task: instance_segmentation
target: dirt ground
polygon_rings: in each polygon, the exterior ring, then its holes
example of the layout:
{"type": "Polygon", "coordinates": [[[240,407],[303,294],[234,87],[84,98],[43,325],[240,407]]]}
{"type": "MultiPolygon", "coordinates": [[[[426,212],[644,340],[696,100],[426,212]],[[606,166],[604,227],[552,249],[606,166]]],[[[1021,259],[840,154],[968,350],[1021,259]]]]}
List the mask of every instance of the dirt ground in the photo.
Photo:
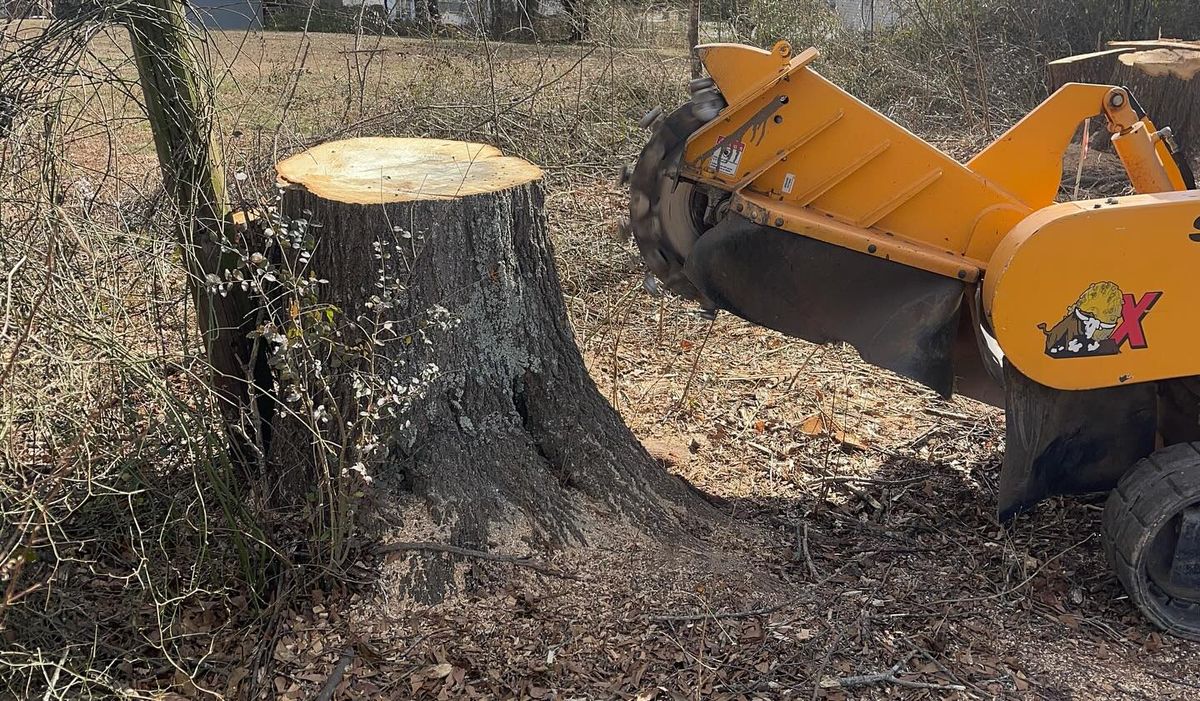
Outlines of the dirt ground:
{"type": "MultiPolygon", "coordinates": [[[[310,699],[333,675],[337,698],[734,699],[1200,699],[1200,645],[1161,636],[1134,612],[1105,563],[1098,533],[1102,499],[1052,500],[1004,529],[993,509],[1005,427],[1002,412],[964,399],[942,400],[912,383],[865,365],[849,347],[815,346],[722,315],[709,323],[689,303],[646,295],[634,249],[611,236],[627,200],[602,174],[636,152],[644,134],[619,125],[683,89],[684,60],[657,51],[618,57],[610,49],[516,49],[482,60],[474,47],[393,39],[362,48],[378,51],[380,64],[358,65],[352,37],[320,38],[304,49],[294,35],[270,35],[225,77],[226,116],[239,133],[228,138],[235,157],[293,149],[329,134],[386,133],[484,138],[548,166],[547,206],[563,284],[578,339],[596,383],[662,465],[708,494],[720,514],[675,543],[629,533],[593,543],[585,550],[533,555],[539,570],[517,563],[461,560],[461,590],[437,605],[414,604],[397,589],[406,562],[395,556],[366,560],[364,586],[344,597],[314,591],[310,604],[278,617],[271,640],[245,641],[243,651],[265,648],[276,668],[264,695],[310,699]],[[493,87],[455,100],[446,73],[493,87]],[[490,102],[493,120],[479,127],[476,113],[490,102]],[[617,83],[612,77],[640,72],[642,84],[617,83]]],[[[128,169],[145,169],[153,157],[141,127],[131,123],[117,141],[128,169]]],[[[213,693],[236,696],[248,671],[236,663],[213,660],[228,671],[213,693]]],[[[115,98],[88,108],[126,116],[132,104],[115,98]]],[[[120,49],[98,47],[101,60],[114,61],[120,49]]],[[[81,160],[94,147],[78,143],[81,160]]]]}
{"type": "Polygon", "coordinates": [[[576,330],[594,378],[654,456],[712,497],[726,517],[676,549],[638,540],[598,544],[584,553],[556,555],[548,563],[578,580],[541,574],[509,564],[473,563],[466,592],[434,607],[390,606],[385,563],[380,588],[337,616],[351,621],[374,664],[355,656],[346,689],[365,695],[429,698],[829,698],[1194,699],[1200,691],[1200,646],[1154,633],[1132,609],[1105,563],[1098,532],[1102,499],[1053,500],[1002,529],[993,509],[1004,430],[1002,412],[966,399],[944,401],[909,382],[863,364],[851,349],[810,345],[723,315],[710,324],[680,301],[646,296],[633,254],[579,222],[609,222],[621,196],[602,184],[552,196],[554,230],[562,244],[561,273],[569,291],[576,330]]]}

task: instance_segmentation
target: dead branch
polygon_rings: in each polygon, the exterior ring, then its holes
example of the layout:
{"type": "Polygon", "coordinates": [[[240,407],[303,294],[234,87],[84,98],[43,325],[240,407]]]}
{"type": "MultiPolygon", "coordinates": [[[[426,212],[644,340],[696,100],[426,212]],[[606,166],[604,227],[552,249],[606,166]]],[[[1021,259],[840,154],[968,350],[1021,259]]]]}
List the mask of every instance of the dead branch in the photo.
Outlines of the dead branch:
{"type": "Polygon", "coordinates": [[[354,657],[354,652],[352,648],[346,648],[334,669],[320,691],[314,699],[314,701],[329,701],[333,696],[346,670],[354,657]]]}
{"type": "Polygon", "coordinates": [[[383,545],[377,549],[378,553],[383,554],[402,551],[425,551],[440,552],[487,561],[508,563],[531,569],[545,575],[583,582],[584,578],[574,574],[560,571],[528,558],[492,553],[432,542],[397,542],[383,545]]]}
{"type": "Polygon", "coordinates": [[[772,606],[750,610],[683,615],[670,615],[648,616],[646,620],[653,622],[694,622],[706,620],[731,619],[768,615],[797,602],[804,597],[793,597],[772,606]]]}
{"type": "Polygon", "coordinates": [[[965,691],[966,687],[959,684],[952,684],[946,685],[912,681],[900,678],[896,676],[907,664],[916,653],[914,652],[885,672],[838,678],[826,678],[819,681],[819,686],[826,689],[841,688],[845,689],[878,684],[889,684],[909,688],[945,691],[965,691]]]}

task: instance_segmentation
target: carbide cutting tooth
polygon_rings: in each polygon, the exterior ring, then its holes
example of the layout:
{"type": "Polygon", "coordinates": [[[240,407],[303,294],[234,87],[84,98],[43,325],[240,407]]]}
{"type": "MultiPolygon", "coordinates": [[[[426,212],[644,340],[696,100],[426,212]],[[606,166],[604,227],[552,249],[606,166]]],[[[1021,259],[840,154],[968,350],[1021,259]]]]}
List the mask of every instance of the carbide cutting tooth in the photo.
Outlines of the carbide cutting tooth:
{"type": "Polygon", "coordinates": [[[644,193],[636,192],[631,196],[631,212],[634,217],[639,220],[643,219],[650,213],[651,204],[649,199],[644,193]]]}
{"type": "Polygon", "coordinates": [[[654,274],[648,271],[644,274],[643,281],[643,286],[647,293],[657,297],[662,295],[662,291],[654,274]]]}
{"type": "Polygon", "coordinates": [[[689,93],[694,93],[714,86],[715,84],[714,80],[710,77],[707,76],[690,80],[688,86],[689,93]]]}
{"type": "Polygon", "coordinates": [[[643,116],[639,123],[639,127],[644,129],[648,128],[663,114],[663,110],[661,106],[652,109],[643,116]]]}
{"type": "Polygon", "coordinates": [[[726,102],[721,94],[714,88],[709,88],[693,93],[691,101],[693,115],[705,123],[716,118],[722,109],[726,106],[726,102]]]}
{"type": "Polygon", "coordinates": [[[623,244],[628,243],[631,237],[632,229],[629,219],[625,217],[621,217],[617,219],[615,230],[615,237],[617,241],[623,244]]]}
{"type": "Polygon", "coordinates": [[[625,163],[619,166],[617,174],[616,182],[618,186],[624,186],[628,184],[633,170],[633,164],[625,163]]]}

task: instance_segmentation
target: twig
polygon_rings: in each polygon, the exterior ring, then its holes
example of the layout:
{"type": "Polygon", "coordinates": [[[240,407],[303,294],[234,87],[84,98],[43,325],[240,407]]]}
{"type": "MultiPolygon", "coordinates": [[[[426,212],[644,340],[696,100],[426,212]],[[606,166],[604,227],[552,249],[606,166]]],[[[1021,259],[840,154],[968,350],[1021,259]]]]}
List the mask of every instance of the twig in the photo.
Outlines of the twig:
{"type": "Polygon", "coordinates": [[[314,697],[314,701],[330,701],[346,670],[354,657],[353,649],[348,647],[344,651],[340,659],[322,688],[318,694],[314,697]]]}
{"type": "Polygon", "coordinates": [[[966,686],[959,684],[952,684],[946,685],[911,681],[899,678],[896,675],[916,653],[914,652],[885,672],[839,678],[821,679],[817,685],[821,688],[852,688],[884,683],[910,688],[949,691],[966,691],[966,686]]]}
{"type": "Polygon", "coordinates": [[[858,560],[854,559],[847,562],[830,574],[814,583],[805,594],[792,597],[772,606],[750,610],[684,615],[672,615],[646,616],[646,620],[653,622],[692,622],[713,619],[723,619],[740,618],[771,614],[779,610],[803,600],[806,595],[810,595],[812,590],[824,584],[840,574],[847,567],[858,560]]]}
{"type": "Polygon", "coordinates": [[[750,617],[771,614],[800,600],[803,597],[793,597],[771,606],[752,610],[684,615],[670,615],[648,616],[647,620],[653,622],[694,622],[715,619],[729,619],[750,617]]]}
{"type": "Polygon", "coordinates": [[[802,553],[811,576],[815,580],[819,579],[819,574],[810,553],[808,533],[808,525],[806,521],[803,526],[802,553]]]}
{"type": "Polygon", "coordinates": [[[628,316],[634,305],[634,300],[631,298],[623,311],[617,324],[616,334],[614,339],[611,366],[612,376],[612,392],[610,402],[615,410],[620,414],[619,393],[620,380],[619,365],[619,351],[622,334],[628,320],[628,316]]]}
{"type": "Polygon", "coordinates": [[[693,361],[684,389],[679,399],[674,407],[678,408],[682,406],[692,386],[692,383],[696,375],[700,361],[716,322],[715,316],[710,322],[707,328],[705,335],[693,361]]]}
{"type": "Polygon", "coordinates": [[[953,682],[959,684],[963,684],[986,698],[987,693],[974,683],[961,679],[945,665],[937,659],[928,651],[915,644],[908,636],[902,636],[902,638],[915,654],[919,655],[934,665],[953,682]]]}
{"type": "Polygon", "coordinates": [[[509,563],[528,568],[546,575],[578,581],[582,581],[582,577],[574,574],[563,572],[527,558],[492,553],[433,542],[399,542],[382,545],[376,551],[381,554],[402,551],[427,551],[440,552],[487,561],[509,563]]]}
{"type": "Polygon", "coordinates": [[[1090,534],[1085,538],[1050,558],[1025,579],[1016,585],[997,593],[987,595],[954,599],[946,599],[934,601],[929,605],[936,605],[955,604],[990,600],[1000,598],[1020,590],[1031,582],[1049,565],[1071,551],[1090,541],[1096,534],[1090,534]]]}
{"type": "Polygon", "coordinates": [[[48,293],[53,286],[55,274],[55,256],[57,243],[54,227],[47,227],[49,235],[44,266],[46,271],[44,283],[29,307],[28,316],[24,328],[20,330],[11,346],[12,350],[8,361],[0,372],[0,388],[4,387],[20,356],[22,346],[29,337],[31,333],[41,307],[48,293]]]}
{"type": "Polygon", "coordinates": [[[840,629],[833,629],[833,637],[830,643],[827,647],[815,677],[819,681],[814,686],[811,697],[812,701],[816,700],[822,687],[820,682],[835,650],[840,641],[841,633],[840,629]]]}
{"type": "Polygon", "coordinates": [[[1153,677],[1179,685],[1187,688],[1200,689],[1200,684],[1190,682],[1163,674],[1157,672],[1149,669],[1143,670],[1148,674],[1153,677]]]}
{"type": "Polygon", "coordinates": [[[58,663],[55,667],[54,672],[43,697],[43,701],[50,701],[57,690],[58,683],[63,667],[67,661],[68,651],[64,652],[58,663]]]}
{"type": "Polygon", "coordinates": [[[850,476],[838,476],[818,477],[806,480],[798,484],[800,487],[839,483],[862,483],[893,487],[913,484],[930,479],[928,474],[909,478],[894,480],[887,480],[850,476]]]}
{"type": "Polygon", "coordinates": [[[977,419],[963,414],[940,409],[933,407],[927,407],[923,410],[927,413],[937,416],[963,422],[975,422],[977,419]]]}

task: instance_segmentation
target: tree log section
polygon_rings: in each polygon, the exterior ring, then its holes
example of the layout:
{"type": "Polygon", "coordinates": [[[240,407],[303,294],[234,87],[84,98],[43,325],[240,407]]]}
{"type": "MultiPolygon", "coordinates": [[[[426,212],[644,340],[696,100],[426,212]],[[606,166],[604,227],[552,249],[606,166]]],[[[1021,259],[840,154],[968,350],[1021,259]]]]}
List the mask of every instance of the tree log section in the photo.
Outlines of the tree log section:
{"type": "Polygon", "coordinates": [[[1172,40],[1135,42],[1113,42],[1109,50],[1065,58],[1050,63],[1048,67],[1048,86],[1052,92],[1067,82],[1083,82],[1127,86],[1158,128],[1170,126],[1180,145],[1195,159],[1200,148],[1200,86],[1195,79],[1200,70],[1200,43],[1172,40]]]}
{"type": "MultiPolygon", "coordinates": [[[[434,364],[440,369],[427,395],[410,414],[379,433],[390,436],[388,455],[377,468],[378,487],[394,501],[418,505],[449,544],[486,550],[490,541],[506,539],[496,526],[515,527],[526,544],[583,544],[594,526],[613,519],[662,533],[677,530],[684,508],[706,508],[688,487],[653,461],[595,386],[584,365],[568,321],[546,227],[540,168],[481,144],[425,139],[362,138],[323,144],[279,163],[276,170],[285,189],[282,211],[320,225],[311,269],[330,281],[322,293],[339,308],[340,330],[352,346],[367,320],[379,314],[368,305],[380,278],[403,281],[397,305],[385,314],[405,334],[415,334],[435,304],[446,308],[459,322],[453,329],[429,331],[426,342],[390,343],[375,348],[376,364],[401,373],[434,364]]],[[[303,449],[306,436],[292,432],[290,439],[303,449]]]]}

